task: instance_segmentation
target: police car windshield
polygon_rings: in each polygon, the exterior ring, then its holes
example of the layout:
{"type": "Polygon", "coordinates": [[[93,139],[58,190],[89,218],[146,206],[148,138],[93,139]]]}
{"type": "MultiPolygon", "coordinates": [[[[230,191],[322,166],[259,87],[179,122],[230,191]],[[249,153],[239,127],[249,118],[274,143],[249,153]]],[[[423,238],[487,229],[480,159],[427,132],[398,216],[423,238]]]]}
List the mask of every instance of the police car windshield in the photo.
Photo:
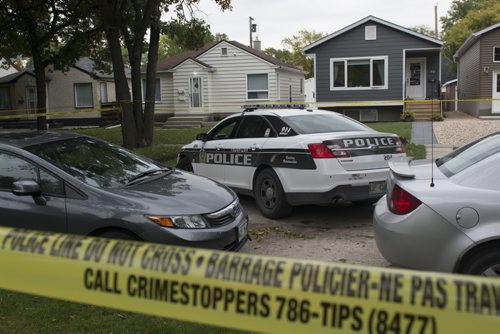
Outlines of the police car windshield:
{"type": "Polygon", "coordinates": [[[307,114],[309,115],[287,116],[283,119],[294,129],[298,132],[304,134],[324,133],[333,132],[358,131],[366,131],[368,128],[362,124],[341,116],[322,114],[307,114]]]}

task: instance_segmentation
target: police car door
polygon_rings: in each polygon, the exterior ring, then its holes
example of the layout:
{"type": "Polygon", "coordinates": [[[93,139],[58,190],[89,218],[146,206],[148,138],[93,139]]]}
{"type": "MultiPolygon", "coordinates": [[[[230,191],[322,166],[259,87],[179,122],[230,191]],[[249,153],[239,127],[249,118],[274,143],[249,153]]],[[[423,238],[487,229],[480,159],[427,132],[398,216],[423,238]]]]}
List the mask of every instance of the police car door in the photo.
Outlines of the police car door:
{"type": "Polygon", "coordinates": [[[225,169],[225,184],[231,187],[241,189],[251,189],[252,177],[256,168],[256,164],[264,146],[266,141],[275,134],[271,126],[262,116],[252,115],[244,115],[235,137],[231,141],[226,148],[229,154],[226,158],[227,163],[224,165],[225,169]]]}
{"type": "Polygon", "coordinates": [[[220,123],[208,133],[208,140],[203,145],[203,146],[199,152],[198,163],[193,165],[196,174],[202,175],[211,178],[220,182],[224,182],[224,170],[223,165],[225,162],[227,143],[231,141],[235,134],[240,121],[241,117],[232,117],[220,123]]]}

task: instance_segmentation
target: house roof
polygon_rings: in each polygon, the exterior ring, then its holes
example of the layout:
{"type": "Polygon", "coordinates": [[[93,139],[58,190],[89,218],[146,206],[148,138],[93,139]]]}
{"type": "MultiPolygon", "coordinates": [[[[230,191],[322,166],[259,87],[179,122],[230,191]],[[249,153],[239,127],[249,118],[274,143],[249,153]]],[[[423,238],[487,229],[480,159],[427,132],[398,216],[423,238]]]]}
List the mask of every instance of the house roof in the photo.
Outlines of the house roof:
{"type": "Polygon", "coordinates": [[[307,46],[302,49],[305,52],[325,42],[338,36],[359,26],[369,21],[373,21],[378,23],[408,34],[437,44],[441,46],[444,44],[441,40],[413,31],[409,29],[387,21],[381,19],[374,16],[370,15],[350,25],[345,27],[314,42],[307,46]]]}
{"type": "Polygon", "coordinates": [[[167,71],[172,69],[189,59],[194,61],[207,68],[211,68],[213,67],[197,59],[201,55],[223,42],[228,43],[261,59],[276,66],[298,71],[302,71],[302,69],[287,63],[264,52],[247,46],[235,41],[218,41],[214,42],[209,42],[199,49],[185,52],[175,56],[159,61],[157,65],[157,71],[167,71]]]}
{"type": "Polygon", "coordinates": [[[456,52],[454,55],[454,59],[459,57],[466,51],[484,34],[488,32],[497,28],[500,28],[500,22],[495,24],[484,29],[474,33],[469,36],[456,52]]]}
{"type": "MultiPolygon", "coordinates": [[[[95,62],[89,58],[87,57],[81,57],[81,58],[77,60],[75,64],[71,67],[73,67],[99,79],[114,79],[114,77],[113,72],[108,73],[101,70],[95,70],[95,62]]],[[[126,67],[125,70],[125,74],[127,78],[131,78],[131,71],[130,69],[126,67]]]]}
{"type": "Polygon", "coordinates": [[[4,76],[0,78],[0,84],[14,83],[15,82],[22,76],[26,74],[30,75],[34,77],[36,76],[32,70],[23,70],[18,72],[17,72],[4,76]]]}

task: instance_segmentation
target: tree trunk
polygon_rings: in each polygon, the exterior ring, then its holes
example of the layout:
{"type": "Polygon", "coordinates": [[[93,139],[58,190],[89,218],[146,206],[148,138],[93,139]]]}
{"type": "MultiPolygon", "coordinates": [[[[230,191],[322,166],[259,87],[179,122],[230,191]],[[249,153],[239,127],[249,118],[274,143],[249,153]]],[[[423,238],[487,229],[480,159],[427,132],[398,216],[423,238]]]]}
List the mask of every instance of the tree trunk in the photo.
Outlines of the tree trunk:
{"type": "Polygon", "coordinates": [[[141,62],[141,58],[142,42],[140,47],[134,47],[134,51],[130,56],[131,76],[132,90],[132,95],[133,101],[132,105],[136,131],[137,135],[136,140],[136,147],[142,147],[146,146],[144,138],[143,110],[142,105],[142,97],[141,62]]]}
{"type": "Polygon", "coordinates": [[[151,24],[149,45],[148,52],[148,60],[146,78],[146,87],[144,115],[144,139],[147,146],[152,146],[153,142],[154,118],[155,105],[156,87],[156,73],[158,57],[158,53],[160,33],[159,25],[160,21],[160,13],[159,8],[154,12],[153,20],[151,24]]]}
{"type": "Polygon", "coordinates": [[[36,107],[36,114],[44,114],[37,117],[37,128],[39,131],[43,131],[47,130],[47,119],[45,115],[47,113],[46,104],[46,83],[45,66],[42,61],[40,56],[40,52],[33,50],[33,59],[35,76],[36,84],[36,96],[37,100],[36,107]]]}
{"type": "Polygon", "coordinates": [[[120,39],[120,9],[119,2],[107,0],[98,1],[99,9],[99,15],[101,23],[105,29],[105,33],[108,44],[110,50],[113,70],[115,85],[116,98],[120,105],[122,115],[122,130],[123,146],[127,148],[135,148],[137,140],[135,121],[131,106],[131,99],[129,87],[125,72],[125,68],[122,55],[120,39]]]}

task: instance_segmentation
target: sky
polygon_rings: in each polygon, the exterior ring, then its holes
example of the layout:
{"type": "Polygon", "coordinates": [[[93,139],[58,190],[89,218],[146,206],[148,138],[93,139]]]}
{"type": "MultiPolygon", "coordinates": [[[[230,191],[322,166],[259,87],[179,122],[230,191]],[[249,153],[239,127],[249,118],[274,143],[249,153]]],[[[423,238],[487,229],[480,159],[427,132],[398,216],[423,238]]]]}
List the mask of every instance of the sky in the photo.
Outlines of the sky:
{"type": "Polygon", "coordinates": [[[450,7],[452,0],[307,0],[232,0],[233,10],[222,12],[214,0],[201,0],[197,10],[196,16],[205,20],[211,27],[212,33],[226,33],[230,40],[235,40],[247,45],[249,44],[249,16],[253,17],[258,27],[257,34],[262,43],[263,49],[268,47],[283,48],[281,43],[284,38],[294,36],[300,29],[313,30],[330,34],[367,16],[372,15],[405,27],[424,25],[434,28],[434,6],[438,4],[438,17],[444,16],[450,7]]]}

